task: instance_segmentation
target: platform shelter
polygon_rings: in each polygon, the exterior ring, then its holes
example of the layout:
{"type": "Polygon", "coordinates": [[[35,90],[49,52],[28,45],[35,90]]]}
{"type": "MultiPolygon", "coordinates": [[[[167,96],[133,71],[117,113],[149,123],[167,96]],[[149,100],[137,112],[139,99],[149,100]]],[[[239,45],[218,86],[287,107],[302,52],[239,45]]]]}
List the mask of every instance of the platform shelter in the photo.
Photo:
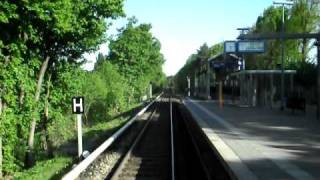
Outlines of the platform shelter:
{"type": "MultiPolygon", "coordinates": [[[[273,108],[280,106],[281,95],[280,92],[281,74],[281,70],[245,70],[233,73],[232,73],[228,79],[229,83],[233,90],[234,93],[237,88],[240,92],[239,97],[234,97],[233,93],[233,99],[238,99],[240,105],[245,106],[265,106],[273,108]]],[[[284,70],[285,82],[285,97],[288,97],[289,93],[294,91],[294,75],[296,74],[296,70],[284,70]]]]}

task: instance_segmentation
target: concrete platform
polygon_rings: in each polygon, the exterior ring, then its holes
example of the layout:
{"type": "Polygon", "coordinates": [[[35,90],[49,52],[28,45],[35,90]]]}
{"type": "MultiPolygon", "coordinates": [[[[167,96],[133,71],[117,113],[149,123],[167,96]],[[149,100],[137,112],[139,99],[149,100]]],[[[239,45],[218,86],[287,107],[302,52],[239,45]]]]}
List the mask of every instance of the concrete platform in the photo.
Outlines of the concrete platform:
{"type": "Polygon", "coordinates": [[[233,106],[225,106],[223,109],[219,108],[217,102],[185,99],[184,103],[196,120],[236,177],[243,180],[252,179],[299,179],[303,180],[320,179],[320,123],[316,119],[302,113],[291,114],[290,112],[282,112],[276,110],[257,108],[244,108],[233,106]]]}

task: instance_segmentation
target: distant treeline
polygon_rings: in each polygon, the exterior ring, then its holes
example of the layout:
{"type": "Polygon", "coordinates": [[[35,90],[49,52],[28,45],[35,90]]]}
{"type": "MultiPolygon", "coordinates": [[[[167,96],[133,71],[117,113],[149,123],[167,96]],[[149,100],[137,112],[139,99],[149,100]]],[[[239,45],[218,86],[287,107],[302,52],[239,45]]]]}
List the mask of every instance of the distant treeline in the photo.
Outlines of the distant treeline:
{"type": "MultiPolygon", "coordinates": [[[[315,88],[316,80],[316,68],[315,57],[309,53],[313,46],[314,47],[312,39],[301,39],[297,40],[285,40],[284,64],[286,69],[293,69],[297,70],[297,74],[295,77],[295,83],[305,89],[315,88]]],[[[293,6],[285,8],[284,16],[285,22],[285,32],[302,32],[307,33],[320,31],[320,2],[311,0],[295,0],[293,6]]],[[[210,57],[223,52],[222,42],[211,47],[209,47],[204,43],[195,54],[190,55],[184,66],[175,76],[175,82],[177,90],[184,93],[187,86],[187,82],[186,77],[188,76],[192,78],[194,75],[195,69],[200,62],[206,60],[210,57]]],[[[247,70],[252,69],[277,69],[280,67],[281,59],[281,40],[268,40],[266,43],[266,52],[259,55],[245,55],[246,67],[247,70]]],[[[282,7],[269,6],[257,19],[255,23],[250,29],[249,34],[258,33],[281,32],[282,28],[282,7]]]]}

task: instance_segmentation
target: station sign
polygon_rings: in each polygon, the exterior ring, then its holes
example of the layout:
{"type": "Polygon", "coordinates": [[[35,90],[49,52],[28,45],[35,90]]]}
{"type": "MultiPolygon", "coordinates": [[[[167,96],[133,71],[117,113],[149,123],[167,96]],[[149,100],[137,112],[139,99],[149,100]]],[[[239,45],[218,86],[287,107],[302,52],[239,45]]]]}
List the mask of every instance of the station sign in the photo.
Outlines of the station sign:
{"type": "Polygon", "coordinates": [[[237,52],[240,53],[261,53],[265,52],[265,42],[263,41],[238,41],[237,44],[237,52]]]}
{"type": "Polygon", "coordinates": [[[264,53],[265,51],[265,41],[253,41],[244,40],[240,41],[225,41],[224,44],[224,53],[264,53]]]}
{"type": "Polygon", "coordinates": [[[235,53],[237,49],[236,45],[236,41],[225,41],[224,44],[224,53],[235,53]]]}

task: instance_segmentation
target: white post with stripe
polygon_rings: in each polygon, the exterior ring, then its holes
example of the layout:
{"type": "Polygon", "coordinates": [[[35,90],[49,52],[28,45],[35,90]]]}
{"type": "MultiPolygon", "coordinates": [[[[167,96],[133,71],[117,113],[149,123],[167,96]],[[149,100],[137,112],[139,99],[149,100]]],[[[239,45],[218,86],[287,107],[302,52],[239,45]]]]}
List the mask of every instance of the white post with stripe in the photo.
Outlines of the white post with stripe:
{"type": "Polygon", "coordinates": [[[82,136],[82,114],[84,111],[84,98],[82,97],[73,97],[72,100],[72,111],[75,115],[76,114],[77,127],[78,143],[78,157],[80,160],[83,151],[82,136]]]}
{"type": "Polygon", "coordinates": [[[82,139],[82,116],[81,114],[77,114],[76,117],[77,117],[77,121],[78,137],[78,157],[80,158],[82,154],[83,150],[82,139]]]}

